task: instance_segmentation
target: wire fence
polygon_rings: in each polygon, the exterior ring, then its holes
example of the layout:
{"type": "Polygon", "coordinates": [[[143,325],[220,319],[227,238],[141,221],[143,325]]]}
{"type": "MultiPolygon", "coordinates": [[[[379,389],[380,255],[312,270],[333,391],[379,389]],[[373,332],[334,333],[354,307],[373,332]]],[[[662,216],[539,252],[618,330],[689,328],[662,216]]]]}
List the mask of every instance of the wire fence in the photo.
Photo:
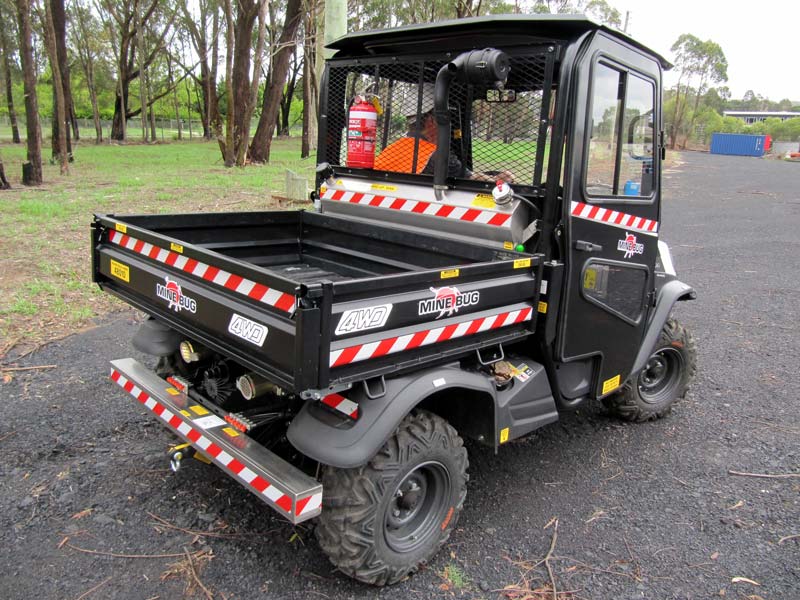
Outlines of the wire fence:
{"type": "MultiPolygon", "coordinates": [[[[182,139],[189,140],[203,138],[203,131],[202,122],[197,119],[185,119],[181,121],[180,128],[176,119],[155,119],[156,140],[164,141],[182,139]]],[[[127,123],[127,138],[132,141],[142,139],[142,123],[140,118],[130,118],[127,123]]],[[[95,139],[95,124],[93,119],[77,119],[81,139],[95,139]]],[[[0,139],[11,139],[12,134],[10,120],[7,115],[0,115],[0,139]]],[[[43,138],[49,139],[52,126],[52,118],[41,116],[39,120],[43,138]]],[[[104,141],[111,138],[112,120],[100,120],[104,141]]],[[[25,136],[26,130],[24,115],[18,115],[17,121],[21,136],[25,136]]],[[[149,140],[152,134],[150,122],[146,119],[147,134],[149,140]]]]}

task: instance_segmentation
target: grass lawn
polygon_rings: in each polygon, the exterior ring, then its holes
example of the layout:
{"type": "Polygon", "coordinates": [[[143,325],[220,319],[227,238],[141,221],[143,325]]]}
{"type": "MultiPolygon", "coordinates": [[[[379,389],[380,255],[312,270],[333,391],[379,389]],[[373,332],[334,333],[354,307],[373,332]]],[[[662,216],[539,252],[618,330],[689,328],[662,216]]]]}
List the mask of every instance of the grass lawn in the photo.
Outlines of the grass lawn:
{"type": "Polygon", "coordinates": [[[286,202],[281,203],[272,195],[283,196],[285,189],[285,170],[289,168],[306,176],[313,183],[313,159],[300,160],[300,140],[274,140],[270,165],[226,169],[222,164],[217,143],[179,142],[150,145],[99,145],[84,143],[77,147],[69,176],[60,176],[58,166],[48,164],[49,148],[45,149],[44,184],[36,189],[20,186],[21,164],[25,157],[25,146],[0,142],[0,154],[13,189],[0,192],[0,359],[14,343],[23,348],[54,339],[91,325],[93,318],[124,307],[122,303],[103,293],[90,280],[89,226],[93,213],[135,214],[140,213],[243,211],[287,208],[286,202]]]}

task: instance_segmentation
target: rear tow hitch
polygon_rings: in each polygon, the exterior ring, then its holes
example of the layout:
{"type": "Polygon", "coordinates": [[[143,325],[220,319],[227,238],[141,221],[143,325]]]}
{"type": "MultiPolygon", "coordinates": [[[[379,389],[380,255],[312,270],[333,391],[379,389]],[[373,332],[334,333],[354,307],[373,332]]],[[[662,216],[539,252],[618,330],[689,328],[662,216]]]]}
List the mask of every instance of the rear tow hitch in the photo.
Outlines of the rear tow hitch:
{"type": "Polygon", "coordinates": [[[181,467],[183,459],[188,458],[193,458],[207,464],[211,463],[204,455],[200,453],[189,443],[184,443],[170,447],[168,452],[170,468],[173,472],[177,473],[181,467]]]}

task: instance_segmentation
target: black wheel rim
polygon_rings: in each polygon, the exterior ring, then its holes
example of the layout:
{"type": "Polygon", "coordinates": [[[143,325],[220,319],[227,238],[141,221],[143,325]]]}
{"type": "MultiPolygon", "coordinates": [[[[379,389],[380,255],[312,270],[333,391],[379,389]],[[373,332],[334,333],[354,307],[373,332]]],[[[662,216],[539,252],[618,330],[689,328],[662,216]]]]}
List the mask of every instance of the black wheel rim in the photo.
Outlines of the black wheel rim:
{"type": "Polygon", "coordinates": [[[657,404],[673,399],[680,385],[684,362],[683,356],[678,349],[671,347],[659,349],[650,357],[638,378],[638,387],[641,398],[651,404],[657,404]]]}
{"type": "Polygon", "coordinates": [[[443,464],[437,461],[431,461],[418,465],[411,471],[392,489],[384,520],[384,534],[387,545],[396,552],[403,553],[413,552],[426,545],[445,519],[451,490],[451,480],[449,472],[443,464]]]}

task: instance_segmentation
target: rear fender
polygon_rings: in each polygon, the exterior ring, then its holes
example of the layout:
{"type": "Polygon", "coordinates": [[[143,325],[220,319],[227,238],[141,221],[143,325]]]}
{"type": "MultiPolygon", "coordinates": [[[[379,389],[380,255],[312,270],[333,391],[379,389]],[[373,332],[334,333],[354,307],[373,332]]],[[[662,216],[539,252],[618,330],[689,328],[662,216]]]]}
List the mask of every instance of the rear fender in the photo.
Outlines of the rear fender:
{"type": "Polygon", "coordinates": [[[386,381],[386,393],[379,398],[370,399],[361,385],[345,395],[359,405],[359,417],[353,424],[343,423],[340,417],[332,414],[318,402],[310,401],[305,404],[289,426],[286,436],[295,448],[305,455],[321,463],[341,468],[354,468],[367,463],[380,449],[406,415],[422,401],[433,394],[438,394],[445,390],[459,388],[490,395],[496,407],[496,393],[493,385],[484,375],[463,370],[455,363],[450,365],[423,370],[386,381]]]}

